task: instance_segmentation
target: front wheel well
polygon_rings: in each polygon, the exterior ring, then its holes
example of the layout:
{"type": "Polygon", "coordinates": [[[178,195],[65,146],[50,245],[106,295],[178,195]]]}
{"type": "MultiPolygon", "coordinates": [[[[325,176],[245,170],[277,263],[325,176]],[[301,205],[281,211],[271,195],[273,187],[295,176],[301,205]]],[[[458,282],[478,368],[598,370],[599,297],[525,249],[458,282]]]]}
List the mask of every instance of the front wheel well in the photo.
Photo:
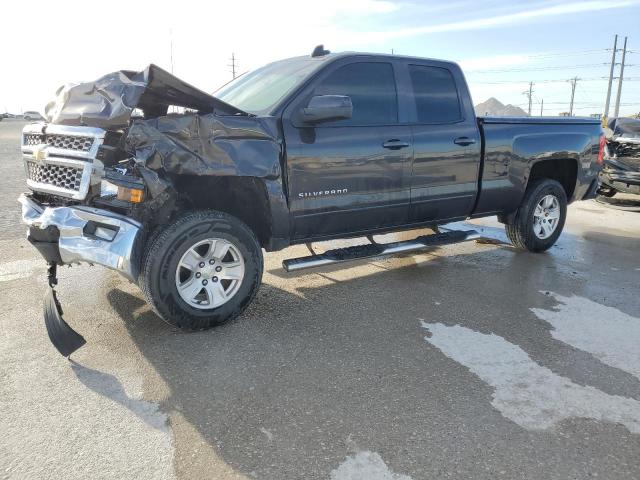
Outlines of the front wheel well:
{"type": "Polygon", "coordinates": [[[535,163],[531,169],[527,185],[532,185],[538,180],[547,178],[558,181],[563,187],[565,191],[567,199],[570,201],[573,195],[576,186],[578,166],[576,160],[567,158],[563,159],[545,160],[535,163]]]}
{"type": "Polygon", "coordinates": [[[261,247],[265,247],[269,244],[271,237],[271,214],[269,200],[264,182],[254,177],[209,177],[182,175],[174,178],[174,184],[179,192],[185,208],[191,210],[214,210],[224,212],[237,218],[247,225],[257,237],[261,247]]]}

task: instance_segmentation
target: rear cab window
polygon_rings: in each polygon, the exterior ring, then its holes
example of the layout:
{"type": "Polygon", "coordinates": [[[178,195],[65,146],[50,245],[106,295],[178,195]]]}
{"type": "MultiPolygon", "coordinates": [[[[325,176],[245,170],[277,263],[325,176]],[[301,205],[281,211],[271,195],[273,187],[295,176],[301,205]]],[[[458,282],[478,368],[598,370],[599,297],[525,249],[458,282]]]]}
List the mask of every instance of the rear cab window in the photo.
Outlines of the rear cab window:
{"type": "Polygon", "coordinates": [[[410,64],[408,67],[415,105],[417,123],[437,124],[444,123],[454,123],[462,120],[463,118],[458,91],[451,71],[446,68],[431,66],[416,65],[410,64]]]}
{"type": "Polygon", "coordinates": [[[327,75],[313,90],[313,95],[346,95],[350,97],[353,105],[353,118],[326,123],[318,126],[364,126],[394,124],[398,123],[398,106],[396,86],[393,67],[391,63],[381,62],[355,62],[340,67],[327,75]]]}

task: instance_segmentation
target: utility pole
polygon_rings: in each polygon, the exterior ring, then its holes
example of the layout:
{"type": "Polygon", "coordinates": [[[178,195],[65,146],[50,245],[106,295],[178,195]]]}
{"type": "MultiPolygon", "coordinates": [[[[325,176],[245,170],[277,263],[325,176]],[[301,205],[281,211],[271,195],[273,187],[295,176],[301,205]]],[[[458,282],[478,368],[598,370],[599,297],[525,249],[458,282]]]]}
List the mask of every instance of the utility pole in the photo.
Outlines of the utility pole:
{"type": "Polygon", "coordinates": [[[531,116],[532,110],[532,100],[533,86],[533,82],[530,82],[528,91],[523,92],[523,96],[524,95],[528,97],[528,115],[531,116]]]}
{"type": "Polygon", "coordinates": [[[172,32],[171,28],[169,32],[170,38],[170,62],[171,72],[173,75],[174,71],[173,52],[173,43],[172,32]]]}
{"type": "Polygon", "coordinates": [[[233,79],[237,78],[236,77],[236,69],[235,56],[233,52],[230,61],[231,59],[231,64],[227,65],[232,68],[231,69],[233,79]]]}
{"type": "Polygon", "coordinates": [[[620,71],[618,87],[615,107],[614,112],[614,117],[618,117],[619,113],[619,110],[621,95],[623,80],[627,43],[627,38],[625,35],[622,57],[620,71]]]}
{"type": "Polygon", "coordinates": [[[541,102],[540,112],[540,116],[543,116],[543,109],[544,103],[544,99],[542,99],[541,102]]]}
{"type": "Polygon", "coordinates": [[[607,94],[606,98],[604,116],[606,120],[609,114],[610,100],[614,71],[615,65],[615,61],[617,50],[617,45],[618,35],[615,35],[614,40],[614,45],[612,53],[610,72],[608,84],[607,94]]]}
{"type": "Polygon", "coordinates": [[[572,78],[574,79],[569,80],[572,86],[571,93],[570,107],[569,116],[573,116],[573,110],[574,102],[575,90],[577,82],[580,79],[577,77],[572,78]]]}

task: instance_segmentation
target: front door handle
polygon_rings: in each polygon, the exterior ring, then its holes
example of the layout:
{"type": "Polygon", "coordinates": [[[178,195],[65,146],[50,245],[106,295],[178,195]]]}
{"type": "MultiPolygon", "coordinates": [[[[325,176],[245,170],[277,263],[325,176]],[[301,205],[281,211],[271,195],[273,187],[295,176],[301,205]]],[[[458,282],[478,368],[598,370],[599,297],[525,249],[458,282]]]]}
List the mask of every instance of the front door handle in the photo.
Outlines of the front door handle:
{"type": "Polygon", "coordinates": [[[472,138],[466,137],[459,137],[453,140],[454,143],[461,146],[466,146],[477,143],[476,142],[476,140],[472,138]]]}
{"type": "Polygon", "coordinates": [[[409,147],[410,145],[409,143],[402,141],[398,139],[390,139],[382,144],[383,148],[385,148],[393,150],[400,150],[398,149],[409,147]]]}

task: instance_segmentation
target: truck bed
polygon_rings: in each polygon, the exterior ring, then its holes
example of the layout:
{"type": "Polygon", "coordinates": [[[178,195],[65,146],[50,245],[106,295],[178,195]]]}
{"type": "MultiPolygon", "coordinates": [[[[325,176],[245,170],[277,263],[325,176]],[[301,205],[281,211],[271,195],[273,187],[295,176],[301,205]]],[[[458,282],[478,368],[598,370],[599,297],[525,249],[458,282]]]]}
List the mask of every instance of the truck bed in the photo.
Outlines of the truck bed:
{"type": "Polygon", "coordinates": [[[597,147],[602,129],[599,120],[590,118],[566,117],[477,117],[482,141],[482,154],[479,178],[478,199],[472,217],[504,213],[515,209],[520,204],[526,189],[533,164],[542,161],[553,162],[548,168],[557,171],[566,171],[566,183],[571,185],[568,192],[569,202],[583,198],[597,173],[595,164],[591,161],[593,156],[598,154],[597,147]]]}

